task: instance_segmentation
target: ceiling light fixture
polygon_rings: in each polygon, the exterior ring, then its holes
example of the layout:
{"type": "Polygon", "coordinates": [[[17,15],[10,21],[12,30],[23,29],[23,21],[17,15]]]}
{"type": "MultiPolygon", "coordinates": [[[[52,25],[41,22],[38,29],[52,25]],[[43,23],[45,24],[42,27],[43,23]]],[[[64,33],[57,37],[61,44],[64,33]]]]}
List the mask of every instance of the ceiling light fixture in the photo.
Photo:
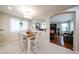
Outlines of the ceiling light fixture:
{"type": "Polygon", "coordinates": [[[13,8],[9,7],[7,8],[10,10],[13,8]]]}
{"type": "Polygon", "coordinates": [[[32,16],[26,15],[24,15],[24,18],[31,19],[32,19],[32,16]]]}
{"type": "Polygon", "coordinates": [[[32,12],[31,14],[28,10],[25,14],[24,12],[24,17],[30,19],[32,19],[32,12]]]}

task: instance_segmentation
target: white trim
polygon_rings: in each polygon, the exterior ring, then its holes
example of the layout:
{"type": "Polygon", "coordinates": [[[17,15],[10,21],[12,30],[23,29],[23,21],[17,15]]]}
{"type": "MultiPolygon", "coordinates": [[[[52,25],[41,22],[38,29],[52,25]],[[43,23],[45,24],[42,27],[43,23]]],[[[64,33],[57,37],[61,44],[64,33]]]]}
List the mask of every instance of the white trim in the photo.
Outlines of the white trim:
{"type": "Polygon", "coordinates": [[[76,54],[79,54],[79,50],[78,52],[74,47],[73,49],[76,54]]]}

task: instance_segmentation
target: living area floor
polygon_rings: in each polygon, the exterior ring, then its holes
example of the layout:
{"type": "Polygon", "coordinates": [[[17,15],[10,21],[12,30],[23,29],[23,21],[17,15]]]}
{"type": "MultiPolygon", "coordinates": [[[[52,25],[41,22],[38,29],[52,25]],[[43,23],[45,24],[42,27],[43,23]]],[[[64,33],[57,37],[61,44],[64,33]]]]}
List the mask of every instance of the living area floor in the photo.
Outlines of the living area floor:
{"type": "Polygon", "coordinates": [[[55,38],[50,41],[50,42],[63,47],[73,50],[73,44],[68,43],[64,41],[63,35],[55,35],[55,38]]]}
{"type": "MultiPolygon", "coordinates": [[[[60,46],[58,46],[54,44],[49,43],[45,45],[41,45],[41,46],[42,47],[38,48],[38,52],[35,54],[74,54],[75,52],[69,49],[64,48],[60,46]]],[[[11,43],[1,44],[0,45],[0,54],[27,54],[27,50],[21,50],[21,49],[18,43],[20,42],[16,41],[12,41],[11,43]]]]}

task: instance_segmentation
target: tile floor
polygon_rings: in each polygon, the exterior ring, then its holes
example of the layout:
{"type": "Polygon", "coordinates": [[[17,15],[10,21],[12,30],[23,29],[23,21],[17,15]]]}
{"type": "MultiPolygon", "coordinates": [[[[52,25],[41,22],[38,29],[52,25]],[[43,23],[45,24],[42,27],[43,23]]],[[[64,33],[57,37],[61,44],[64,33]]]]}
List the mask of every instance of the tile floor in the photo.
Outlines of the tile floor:
{"type": "MultiPolygon", "coordinates": [[[[38,50],[37,54],[73,54],[74,52],[73,51],[59,46],[49,43],[46,45],[44,44],[43,46],[42,44],[38,50]]],[[[12,42],[8,44],[2,45],[0,45],[0,54],[27,54],[27,50],[21,50],[20,45],[19,47],[19,42],[17,41],[13,42],[12,42]]],[[[31,54],[32,54],[32,53],[31,52],[31,54]]]]}

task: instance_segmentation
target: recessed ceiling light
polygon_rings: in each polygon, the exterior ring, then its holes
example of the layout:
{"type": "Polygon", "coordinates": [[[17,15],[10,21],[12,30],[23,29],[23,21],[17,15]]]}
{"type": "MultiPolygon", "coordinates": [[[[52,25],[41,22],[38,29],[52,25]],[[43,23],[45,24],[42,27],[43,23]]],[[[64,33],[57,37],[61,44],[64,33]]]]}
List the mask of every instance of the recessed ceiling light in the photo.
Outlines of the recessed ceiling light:
{"type": "Polygon", "coordinates": [[[10,10],[13,8],[9,7],[7,8],[10,10]]]}

